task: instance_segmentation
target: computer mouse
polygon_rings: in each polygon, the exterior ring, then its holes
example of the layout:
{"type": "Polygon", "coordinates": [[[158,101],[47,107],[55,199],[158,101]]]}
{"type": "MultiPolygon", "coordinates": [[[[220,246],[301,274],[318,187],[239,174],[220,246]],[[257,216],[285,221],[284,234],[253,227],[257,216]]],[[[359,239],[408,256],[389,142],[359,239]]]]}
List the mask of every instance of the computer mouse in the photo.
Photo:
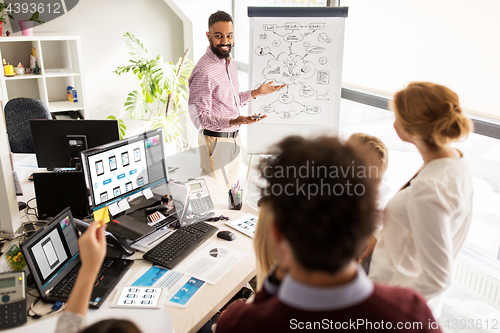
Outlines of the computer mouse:
{"type": "Polygon", "coordinates": [[[234,233],[230,231],[221,231],[217,233],[217,237],[228,241],[232,241],[235,240],[236,237],[234,233]]]}

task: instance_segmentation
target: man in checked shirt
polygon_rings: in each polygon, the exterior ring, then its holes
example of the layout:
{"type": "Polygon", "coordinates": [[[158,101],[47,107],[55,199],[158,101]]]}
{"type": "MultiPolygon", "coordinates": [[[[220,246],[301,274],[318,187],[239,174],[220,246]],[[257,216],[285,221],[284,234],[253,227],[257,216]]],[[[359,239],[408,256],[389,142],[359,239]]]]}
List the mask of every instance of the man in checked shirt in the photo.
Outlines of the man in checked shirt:
{"type": "Polygon", "coordinates": [[[239,110],[253,98],[274,92],[284,87],[286,85],[272,85],[272,81],[262,85],[253,91],[239,92],[238,74],[235,62],[229,55],[234,44],[233,39],[233,25],[231,16],[223,11],[218,11],[209,17],[207,37],[210,44],[205,55],[202,56],[194,68],[189,81],[190,94],[189,99],[189,113],[194,126],[199,129],[198,140],[200,152],[200,167],[217,179],[223,181],[229,186],[236,183],[241,162],[240,139],[238,132],[240,125],[247,124],[252,124],[266,117],[264,114],[259,120],[251,116],[241,116],[239,110]]]}

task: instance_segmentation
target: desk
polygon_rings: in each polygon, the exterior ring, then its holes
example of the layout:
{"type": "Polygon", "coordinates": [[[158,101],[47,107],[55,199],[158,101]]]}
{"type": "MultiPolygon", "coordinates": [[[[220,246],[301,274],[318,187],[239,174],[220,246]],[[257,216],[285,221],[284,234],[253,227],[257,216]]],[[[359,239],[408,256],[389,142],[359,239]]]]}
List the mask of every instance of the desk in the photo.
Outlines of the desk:
{"type": "MultiPolygon", "coordinates": [[[[183,309],[164,306],[160,311],[166,309],[172,318],[175,333],[195,332],[200,328],[223,306],[256,274],[256,264],[252,239],[228,227],[223,221],[212,223],[221,230],[230,230],[236,233],[236,240],[230,242],[219,239],[215,235],[200,246],[200,248],[213,241],[249,254],[241,261],[215,285],[206,284],[193,299],[187,308],[183,309]]],[[[228,211],[228,200],[226,187],[211,177],[202,172],[197,162],[199,154],[195,152],[179,153],[178,155],[166,158],[170,166],[179,166],[179,169],[168,176],[176,181],[185,181],[189,178],[203,177],[207,184],[215,207],[214,211],[216,215],[222,214],[234,219],[246,213],[258,214],[250,205],[244,205],[242,211],[228,211]]],[[[132,284],[135,274],[143,267],[152,265],[149,261],[139,260],[134,263],[128,273],[121,281],[99,310],[89,310],[88,321],[90,323],[99,319],[97,313],[106,309],[106,312],[110,310],[124,311],[120,309],[110,309],[110,304],[115,292],[122,287],[132,284]]],[[[31,174],[28,170],[19,180],[24,192],[23,197],[18,199],[26,201],[34,197],[33,184],[26,178],[31,174]]],[[[29,319],[29,323],[14,330],[16,332],[32,332],[36,330],[40,333],[44,331],[43,326],[46,317],[36,321],[29,319]]],[[[165,333],[165,329],[149,327],[143,332],[160,332],[165,333]]],[[[130,259],[140,259],[144,253],[140,252],[133,255],[130,259]]],[[[142,311],[134,311],[130,319],[134,320],[134,316],[142,316],[142,311]]],[[[28,155],[21,155],[14,157],[17,161],[28,155]]],[[[156,310],[146,310],[150,314],[157,313],[156,310]]],[[[47,322],[47,327],[53,327],[47,322]]],[[[158,311],[158,316],[163,315],[158,311]]],[[[144,326],[138,321],[139,326],[144,326]]]]}

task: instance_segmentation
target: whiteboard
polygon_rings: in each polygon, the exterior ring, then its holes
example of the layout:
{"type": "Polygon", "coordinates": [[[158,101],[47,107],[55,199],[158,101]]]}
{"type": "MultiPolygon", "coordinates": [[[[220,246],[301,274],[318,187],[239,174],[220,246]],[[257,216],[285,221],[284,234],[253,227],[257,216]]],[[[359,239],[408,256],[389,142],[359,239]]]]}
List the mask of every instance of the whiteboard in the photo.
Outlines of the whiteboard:
{"type": "Polygon", "coordinates": [[[337,135],[340,104],[342,62],[343,54],[345,17],[347,17],[347,8],[292,7],[294,8],[249,7],[251,37],[250,42],[250,73],[249,77],[251,89],[256,89],[262,84],[272,81],[276,84],[287,84],[286,87],[275,93],[259,97],[251,102],[249,109],[251,114],[260,113],[267,115],[267,118],[258,123],[248,126],[248,154],[266,153],[269,147],[288,135],[310,135],[324,132],[337,135]]]}

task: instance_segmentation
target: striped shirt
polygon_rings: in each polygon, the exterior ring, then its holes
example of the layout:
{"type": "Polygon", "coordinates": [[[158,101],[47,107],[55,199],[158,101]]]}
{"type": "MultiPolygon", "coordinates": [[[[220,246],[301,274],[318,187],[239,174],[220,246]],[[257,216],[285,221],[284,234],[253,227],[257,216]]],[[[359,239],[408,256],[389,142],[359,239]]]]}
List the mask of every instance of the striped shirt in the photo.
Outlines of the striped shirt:
{"type": "Polygon", "coordinates": [[[219,59],[208,46],[206,54],[202,56],[194,68],[189,79],[189,87],[190,91],[189,100],[189,111],[192,122],[197,129],[206,129],[219,132],[230,132],[238,130],[239,126],[234,126],[230,127],[229,123],[230,119],[236,119],[240,114],[239,109],[246,104],[252,99],[251,91],[239,92],[238,74],[235,61],[229,57],[227,66],[226,59],[219,59]]]}

